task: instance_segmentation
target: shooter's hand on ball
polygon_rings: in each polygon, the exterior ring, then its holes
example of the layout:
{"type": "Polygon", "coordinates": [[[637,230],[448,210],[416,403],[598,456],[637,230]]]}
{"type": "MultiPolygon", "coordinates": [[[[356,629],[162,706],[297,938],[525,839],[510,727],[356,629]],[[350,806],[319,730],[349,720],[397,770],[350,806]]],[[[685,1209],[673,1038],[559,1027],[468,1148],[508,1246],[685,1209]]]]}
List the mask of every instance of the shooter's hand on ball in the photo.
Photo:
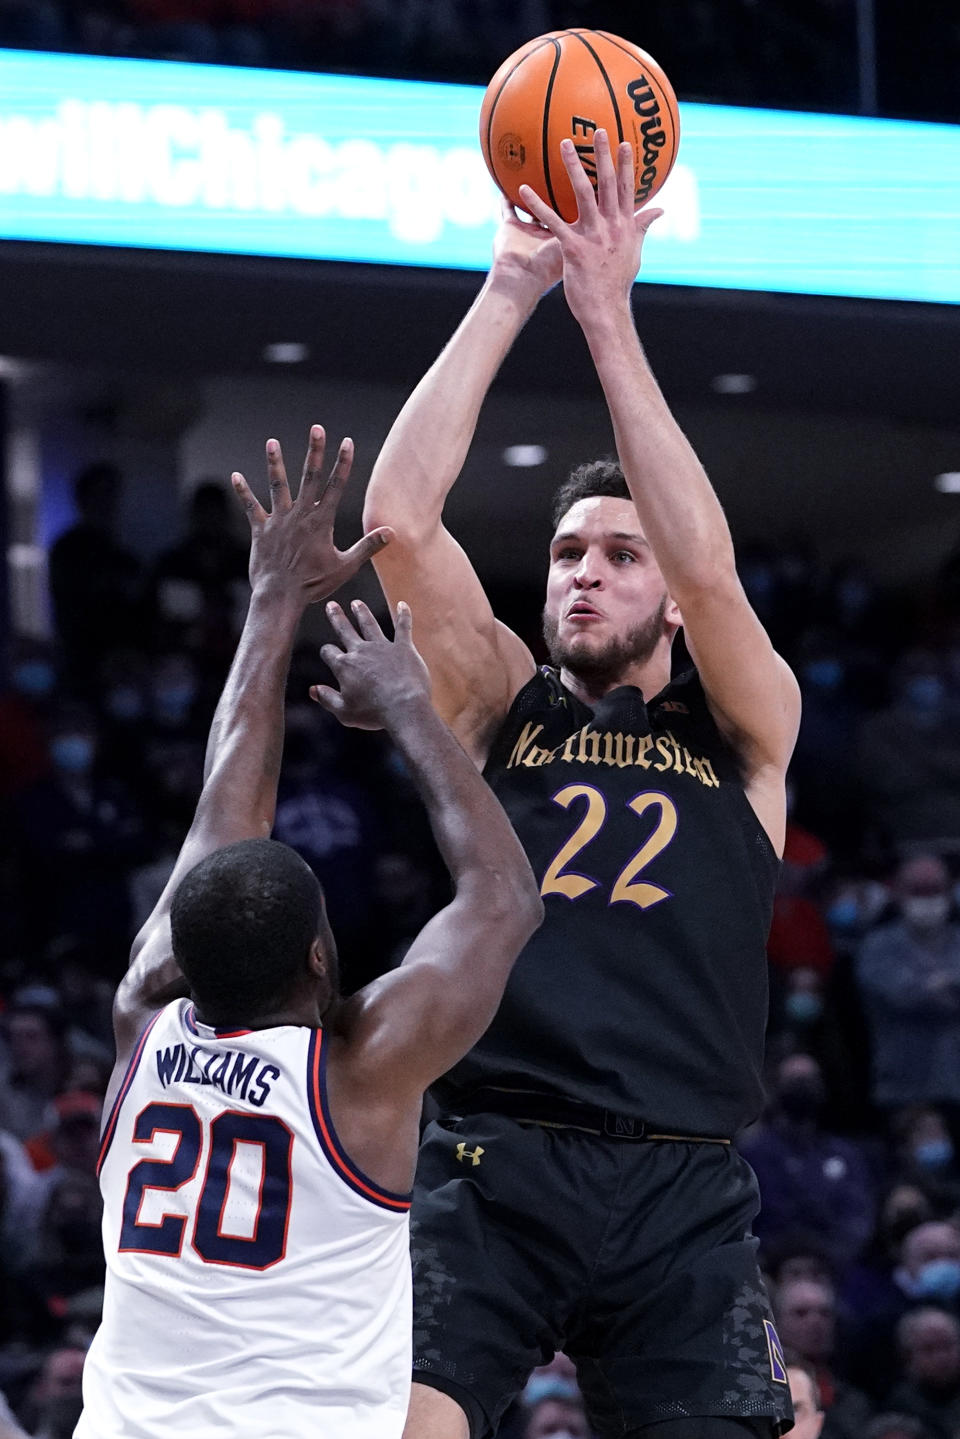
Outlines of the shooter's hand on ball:
{"type": "Polygon", "coordinates": [[[640,266],[644,238],[652,222],[664,212],[658,208],[634,211],[634,155],[628,142],[619,147],[615,169],[606,132],[599,128],[594,134],[594,151],[597,169],[597,190],[596,194],[572,142],[564,139],[561,146],[564,164],[577,198],[579,214],[575,223],[568,224],[528,186],[521,187],[522,200],[543,227],[558,239],[562,256],[564,293],[570,309],[582,326],[615,307],[629,306],[629,295],[640,266]]]}
{"type": "Polygon", "coordinates": [[[502,221],[494,240],[494,262],[492,268],[492,279],[495,283],[514,288],[533,304],[559,281],[562,274],[562,259],[560,245],[547,229],[535,222],[522,220],[506,197],[501,197],[502,221]]]}
{"type": "Polygon", "coordinates": [[[393,642],[386,637],[369,608],[360,600],[352,601],[350,619],[335,601],[327,605],[327,616],[340,644],[324,645],[320,653],[340,687],[312,686],[310,696],[347,726],[370,730],[384,728],[392,732],[396,724],[416,723],[419,717],[431,714],[429,673],[412,640],[412,614],[405,602],[398,604],[393,642]]]}
{"type": "Polygon", "coordinates": [[[280,444],[272,439],[266,443],[267,467],[271,498],[271,511],[264,510],[241,473],[233,473],[232,485],[246,513],[251,529],[249,576],[255,594],[268,593],[302,608],[329,596],[355,574],[363,564],[388,543],[394,533],[384,526],[367,534],[345,552],[338,551],[333,542],[333,527],[339,503],[353,463],[353,441],[344,438],[329,476],[323,477],[325,434],[321,425],[312,426],[297,499],[291,497],[280,444]]]}

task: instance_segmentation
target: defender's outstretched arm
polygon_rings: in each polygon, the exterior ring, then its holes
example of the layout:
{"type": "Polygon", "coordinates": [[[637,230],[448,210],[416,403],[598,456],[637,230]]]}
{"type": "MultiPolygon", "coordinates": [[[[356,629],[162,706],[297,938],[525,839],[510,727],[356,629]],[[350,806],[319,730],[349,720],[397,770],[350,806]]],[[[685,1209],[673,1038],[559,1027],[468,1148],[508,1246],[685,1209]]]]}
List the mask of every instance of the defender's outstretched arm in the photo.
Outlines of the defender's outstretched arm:
{"type": "Polygon", "coordinates": [[[116,993],[113,1010],[118,1062],[111,1085],[118,1080],[150,1014],[187,990],[173,955],[170,934],[170,904],[181,879],[195,864],[219,847],[247,838],[268,837],[272,828],[283,745],[285,682],[299,621],[306,606],[331,594],[391,538],[388,531],[370,533],[343,554],[335,549],[332,536],[335,514],[353,462],[352,440],[343,441],[330,477],[323,477],[324,431],[314,426],[297,500],[292,499],[278,442],[268,441],[267,462],[273,509],[266,513],[240,474],[233,475],[234,488],[248,516],[252,533],[250,569],[252,596],[238,648],[211,726],[206,755],[204,784],[193,821],[170,878],[156,906],[132,945],[130,966],[116,993]]]}

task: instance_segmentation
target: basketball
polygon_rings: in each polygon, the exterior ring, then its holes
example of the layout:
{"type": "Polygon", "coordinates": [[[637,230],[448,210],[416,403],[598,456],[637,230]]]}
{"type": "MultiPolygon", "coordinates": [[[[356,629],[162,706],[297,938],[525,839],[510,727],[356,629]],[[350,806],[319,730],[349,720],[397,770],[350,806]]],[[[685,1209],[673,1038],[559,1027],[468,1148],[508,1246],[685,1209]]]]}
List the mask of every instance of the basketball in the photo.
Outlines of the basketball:
{"type": "Polygon", "coordinates": [[[480,112],[480,139],[486,165],[496,184],[513,204],[523,209],[518,190],[525,182],[569,223],[577,218],[576,199],[561,158],[560,141],[571,138],[596,189],[593,132],[605,127],[613,151],[625,139],[634,147],[635,203],[638,208],[657,194],[674,165],[679,141],[679,116],[676,96],[664,72],[653,58],[633,43],[602,31],[571,29],[552,32],[532,39],[505,60],[487,87],[480,112]]]}

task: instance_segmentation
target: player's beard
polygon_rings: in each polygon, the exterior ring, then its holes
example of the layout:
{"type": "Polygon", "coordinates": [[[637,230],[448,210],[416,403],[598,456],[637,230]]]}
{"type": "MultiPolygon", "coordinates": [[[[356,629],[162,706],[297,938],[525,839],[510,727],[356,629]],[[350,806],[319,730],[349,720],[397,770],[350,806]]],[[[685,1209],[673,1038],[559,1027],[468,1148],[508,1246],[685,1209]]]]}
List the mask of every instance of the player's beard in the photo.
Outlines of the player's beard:
{"type": "Polygon", "coordinates": [[[664,619],[668,596],[664,594],[654,612],[642,623],[629,630],[625,635],[611,638],[602,648],[590,648],[559,640],[559,622],[543,612],[543,632],[552,665],[567,671],[590,684],[593,689],[613,687],[617,682],[623,683],[623,677],[631,667],[644,664],[651,658],[664,632],[664,619]]]}

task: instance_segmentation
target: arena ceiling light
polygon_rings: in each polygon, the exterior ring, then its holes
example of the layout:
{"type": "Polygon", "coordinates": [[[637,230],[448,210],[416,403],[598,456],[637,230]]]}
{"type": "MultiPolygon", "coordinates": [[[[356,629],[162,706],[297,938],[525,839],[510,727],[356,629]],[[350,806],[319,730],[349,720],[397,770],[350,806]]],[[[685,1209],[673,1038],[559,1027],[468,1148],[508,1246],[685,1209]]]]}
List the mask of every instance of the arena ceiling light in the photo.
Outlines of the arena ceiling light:
{"type": "Polygon", "coordinates": [[[942,493],[949,493],[951,494],[960,493],[960,471],[949,471],[938,474],[934,480],[934,487],[942,493]]]}
{"type": "Polygon", "coordinates": [[[757,378],[753,374],[732,372],[717,374],[711,380],[711,387],[716,393],[724,395],[739,395],[753,392],[757,387],[757,378]]]}
{"type": "Polygon", "coordinates": [[[505,448],[501,455],[505,466],[524,468],[534,467],[544,464],[548,457],[548,451],[545,446],[538,444],[515,444],[505,448]]]}
{"type": "Polygon", "coordinates": [[[275,342],[265,346],[263,352],[263,359],[270,363],[291,365],[301,363],[308,359],[310,354],[309,347],[303,342],[275,342]]]}

